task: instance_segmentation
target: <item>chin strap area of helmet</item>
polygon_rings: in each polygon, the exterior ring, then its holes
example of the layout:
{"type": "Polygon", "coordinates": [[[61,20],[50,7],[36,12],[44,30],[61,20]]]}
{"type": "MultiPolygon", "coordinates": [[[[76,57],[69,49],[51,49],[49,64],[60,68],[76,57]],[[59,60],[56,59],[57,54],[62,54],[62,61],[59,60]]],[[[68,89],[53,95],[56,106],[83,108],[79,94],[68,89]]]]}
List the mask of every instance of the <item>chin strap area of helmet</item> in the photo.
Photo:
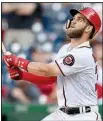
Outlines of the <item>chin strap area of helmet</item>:
{"type": "Polygon", "coordinates": [[[70,21],[66,23],[66,29],[70,29],[69,28],[71,24],[72,19],[67,21],[70,21]]]}

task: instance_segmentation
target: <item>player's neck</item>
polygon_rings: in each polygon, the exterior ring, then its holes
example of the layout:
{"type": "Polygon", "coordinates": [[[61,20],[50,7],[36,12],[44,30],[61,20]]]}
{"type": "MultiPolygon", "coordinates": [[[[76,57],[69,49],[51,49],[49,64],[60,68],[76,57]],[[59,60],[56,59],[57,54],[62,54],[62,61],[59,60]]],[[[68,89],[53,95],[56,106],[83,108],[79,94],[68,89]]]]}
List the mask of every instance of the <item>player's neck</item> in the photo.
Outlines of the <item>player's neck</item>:
{"type": "Polygon", "coordinates": [[[78,38],[74,39],[76,38],[72,38],[71,41],[71,47],[74,48],[83,43],[86,42],[86,39],[82,38],[76,39],[78,38]]]}

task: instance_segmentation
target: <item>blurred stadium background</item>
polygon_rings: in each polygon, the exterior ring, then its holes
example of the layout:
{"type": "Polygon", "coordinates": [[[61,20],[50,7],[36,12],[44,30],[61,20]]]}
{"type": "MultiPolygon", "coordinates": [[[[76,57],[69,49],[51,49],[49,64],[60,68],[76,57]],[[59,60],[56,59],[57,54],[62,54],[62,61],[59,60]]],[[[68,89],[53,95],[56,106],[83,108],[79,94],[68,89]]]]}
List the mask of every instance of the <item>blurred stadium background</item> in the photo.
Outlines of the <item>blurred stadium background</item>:
{"type": "MultiPolygon", "coordinates": [[[[78,9],[82,7],[91,7],[95,9],[98,13],[102,20],[102,12],[103,8],[101,3],[2,3],[2,40],[4,43],[7,49],[13,53],[21,57],[23,57],[33,61],[45,62],[47,63],[51,62],[54,58],[56,53],[62,45],[68,42],[67,39],[68,39],[65,34],[65,24],[68,19],[72,19],[69,13],[70,8],[76,8],[78,9]]],[[[45,85],[39,86],[32,84],[22,80],[18,82],[12,81],[9,77],[7,70],[2,60],[2,117],[2,121],[38,121],[40,120],[53,111],[54,111],[57,105],[56,95],[55,84],[46,86],[45,85]]],[[[102,58],[103,60],[102,53],[102,37],[103,33],[102,28],[91,42],[91,44],[96,55],[98,60],[99,65],[99,69],[98,92],[98,101],[100,112],[101,114],[102,98],[102,63],[102,58]]]]}

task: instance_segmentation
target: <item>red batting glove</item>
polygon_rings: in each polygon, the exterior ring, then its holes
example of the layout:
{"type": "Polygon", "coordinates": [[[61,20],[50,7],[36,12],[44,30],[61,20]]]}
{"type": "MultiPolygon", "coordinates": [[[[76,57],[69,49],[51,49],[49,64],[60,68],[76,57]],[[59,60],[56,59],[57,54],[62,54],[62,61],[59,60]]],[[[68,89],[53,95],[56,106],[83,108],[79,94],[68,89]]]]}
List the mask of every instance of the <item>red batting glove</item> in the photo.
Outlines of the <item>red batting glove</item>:
{"type": "Polygon", "coordinates": [[[3,57],[4,61],[8,68],[11,68],[13,66],[19,67],[27,71],[27,66],[29,62],[28,60],[21,58],[18,57],[12,54],[10,55],[6,55],[3,57]]]}
{"type": "Polygon", "coordinates": [[[11,79],[16,80],[21,80],[21,75],[20,77],[21,73],[20,69],[14,66],[10,67],[12,68],[8,68],[8,71],[11,79]]]}
{"type": "Polygon", "coordinates": [[[44,85],[45,84],[46,85],[55,83],[57,79],[57,77],[48,77],[40,76],[30,73],[23,71],[18,68],[14,66],[10,68],[8,68],[8,71],[11,79],[16,80],[25,80],[34,84],[40,85],[43,84],[44,85]]]}

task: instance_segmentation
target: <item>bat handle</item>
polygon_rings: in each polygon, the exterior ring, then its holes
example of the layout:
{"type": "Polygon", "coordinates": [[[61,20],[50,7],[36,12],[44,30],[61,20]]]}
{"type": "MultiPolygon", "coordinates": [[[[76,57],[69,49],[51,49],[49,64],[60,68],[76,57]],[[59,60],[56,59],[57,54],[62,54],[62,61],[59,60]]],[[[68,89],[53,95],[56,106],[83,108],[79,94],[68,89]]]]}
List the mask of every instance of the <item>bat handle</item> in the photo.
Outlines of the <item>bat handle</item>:
{"type": "Polygon", "coordinates": [[[6,49],[3,43],[2,44],[2,51],[4,54],[5,55],[9,55],[12,54],[8,51],[6,49]]]}

